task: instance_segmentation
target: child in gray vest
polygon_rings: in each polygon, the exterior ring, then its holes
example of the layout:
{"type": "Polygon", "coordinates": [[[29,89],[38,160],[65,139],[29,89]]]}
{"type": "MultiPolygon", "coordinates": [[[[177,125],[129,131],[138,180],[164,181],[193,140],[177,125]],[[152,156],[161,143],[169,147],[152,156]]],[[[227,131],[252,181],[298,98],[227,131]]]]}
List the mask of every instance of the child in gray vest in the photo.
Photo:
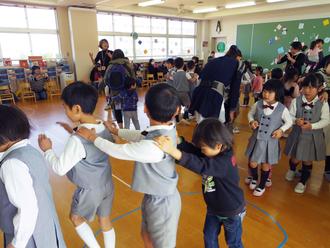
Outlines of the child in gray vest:
{"type": "Polygon", "coordinates": [[[252,107],[248,114],[249,124],[253,131],[253,133],[249,140],[245,154],[249,159],[249,172],[250,176],[246,179],[246,183],[248,183],[251,190],[253,190],[253,195],[258,197],[263,195],[265,191],[266,182],[269,177],[271,166],[278,163],[280,156],[280,148],[279,139],[284,135],[282,134],[292,126],[292,121],[288,109],[280,102],[283,101],[284,90],[280,80],[272,79],[265,83],[262,95],[263,99],[256,102],[252,107]],[[261,176],[259,184],[257,186],[258,178],[258,165],[261,164],[261,176]]]}
{"type": "MultiPolygon", "coordinates": [[[[115,248],[115,233],[110,220],[110,217],[114,193],[111,168],[107,154],[99,150],[90,142],[76,135],[68,125],[62,124],[71,134],[62,154],[58,157],[52,149],[52,145],[51,140],[44,135],[39,135],[39,146],[45,153],[45,157],[55,173],[61,176],[66,175],[71,182],[77,186],[71,206],[70,218],[75,228],[77,233],[87,246],[91,248],[99,248],[100,246],[97,241],[91,228],[87,223],[93,220],[96,214],[98,216],[100,225],[103,233],[105,248],[115,248]]],[[[98,94],[95,88],[82,82],[76,82],[66,87],[63,91],[62,98],[66,115],[74,123],[80,123],[78,127],[85,127],[95,129],[98,135],[106,139],[112,140],[112,136],[105,128],[102,122],[96,119],[93,115],[98,99],[98,94]]]]}
{"type": "Polygon", "coordinates": [[[305,192],[306,188],[306,184],[310,176],[312,168],[312,161],[318,161],[325,160],[326,154],[326,148],[323,128],[329,125],[329,107],[327,102],[321,102],[318,96],[319,91],[323,88],[323,81],[319,74],[311,74],[306,76],[301,84],[302,90],[302,95],[292,101],[290,108],[290,113],[295,124],[287,140],[285,150],[285,154],[290,157],[289,165],[290,167],[285,177],[287,181],[293,181],[295,177],[296,168],[300,161],[302,164],[302,171],[300,181],[295,187],[294,191],[301,194],[305,192]]]}
{"type": "MultiPolygon", "coordinates": [[[[173,81],[173,87],[177,90],[181,105],[182,106],[184,106],[184,113],[183,117],[185,120],[188,119],[188,109],[191,103],[190,92],[190,84],[187,77],[186,73],[184,70],[184,60],[180,57],[175,59],[174,63],[177,70],[174,76],[173,81]]],[[[179,121],[178,117],[176,121],[179,121]]]]}
{"type": "Polygon", "coordinates": [[[65,245],[55,207],[53,200],[51,187],[49,183],[49,177],[46,162],[41,154],[33,147],[29,143],[28,139],[30,135],[30,125],[28,120],[24,113],[17,108],[0,105],[0,153],[2,153],[0,157],[0,230],[4,235],[4,245],[1,247],[12,248],[16,247],[35,248],[39,247],[56,248],[65,248],[65,245]]]}
{"type": "Polygon", "coordinates": [[[176,128],[172,121],[174,117],[179,112],[179,100],[174,88],[166,84],[159,84],[150,88],[145,97],[145,112],[150,121],[150,127],[144,131],[119,129],[113,127],[110,122],[106,125],[113,134],[131,142],[126,144],[115,144],[97,135],[91,130],[84,128],[78,129],[78,134],[87,139],[94,142],[95,146],[101,150],[118,159],[136,161],[134,170],[132,188],[133,190],[144,194],[141,208],[142,210],[142,237],[146,247],[168,248],[172,248],[176,247],[176,237],[181,207],[181,199],[177,187],[178,176],[174,159],[160,150],[152,139],[161,135],[169,136],[176,141],[176,128]]]}

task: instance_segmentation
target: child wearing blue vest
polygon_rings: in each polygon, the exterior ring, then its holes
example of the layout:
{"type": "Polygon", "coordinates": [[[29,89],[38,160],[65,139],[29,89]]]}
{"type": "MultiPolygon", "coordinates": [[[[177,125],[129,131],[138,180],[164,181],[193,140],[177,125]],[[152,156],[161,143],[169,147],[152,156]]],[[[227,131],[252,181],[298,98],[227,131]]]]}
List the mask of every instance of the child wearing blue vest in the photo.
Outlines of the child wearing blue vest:
{"type": "Polygon", "coordinates": [[[288,110],[282,103],[284,95],[284,90],[281,81],[275,79],[271,79],[265,83],[262,93],[262,100],[257,101],[252,107],[248,114],[249,124],[253,131],[253,133],[249,140],[247,148],[245,153],[249,160],[249,172],[250,176],[246,179],[246,183],[249,184],[249,188],[253,191],[253,195],[258,197],[264,195],[266,183],[269,177],[271,166],[278,163],[280,156],[280,148],[279,139],[284,135],[282,134],[292,126],[292,121],[288,110]],[[261,176],[259,184],[257,186],[258,180],[258,165],[261,164],[261,176]]]}
{"type": "MultiPolygon", "coordinates": [[[[98,217],[100,226],[103,233],[105,248],[115,248],[115,233],[110,220],[110,216],[114,194],[111,167],[107,154],[96,148],[93,144],[75,134],[73,130],[62,124],[66,129],[70,131],[71,135],[65,146],[62,154],[58,157],[53,150],[51,140],[44,135],[39,135],[39,145],[41,150],[45,152],[45,157],[55,173],[61,176],[66,175],[71,182],[77,186],[71,205],[70,218],[79,236],[89,248],[100,248],[92,230],[87,223],[93,220],[96,214],[98,217]]],[[[79,127],[83,127],[94,128],[100,137],[112,140],[112,136],[105,128],[102,121],[96,119],[93,115],[98,99],[98,94],[95,88],[82,82],[76,82],[68,86],[63,90],[61,98],[64,104],[64,109],[67,116],[73,123],[79,123],[79,127]]]]}
{"type": "Polygon", "coordinates": [[[141,208],[142,210],[142,237],[146,247],[165,248],[172,248],[176,247],[176,238],[178,225],[181,209],[181,200],[180,195],[177,189],[178,175],[176,171],[175,161],[172,157],[167,155],[157,147],[153,140],[157,136],[164,135],[169,136],[176,140],[176,128],[172,120],[178,113],[180,105],[179,99],[174,88],[166,84],[159,84],[150,88],[145,97],[145,112],[150,121],[150,126],[142,132],[137,130],[127,130],[114,128],[109,122],[107,125],[112,134],[117,135],[121,138],[131,142],[126,144],[115,144],[97,135],[91,130],[84,128],[79,129],[78,132],[82,137],[94,142],[95,146],[115,158],[125,160],[136,161],[133,176],[132,190],[145,194],[144,195],[141,208]]]}
{"type": "Polygon", "coordinates": [[[206,248],[219,248],[218,239],[222,226],[224,227],[225,237],[228,247],[243,248],[241,237],[242,235],[242,223],[245,212],[245,204],[243,192],[239,185],[239,173],[232,147],[233,143],[233,136],[224,125],[217,118],[207,118],[197,125],[193,135],[192,143],[187,142],[181,137],[178,138],[178,146],[173,146],[173,141],[168,137],[157,137],[155,140],[161,149],[176,159],[180,165],[198,174],[202,175],[202,190],[205,202],[207,206],[207,212],[204,227],[204,243],[206,248]]]}
{"type": "Polygon", "coordinates": [[[302,95],[293,100],[290,107],[290,113],[295,124],[287,140],[285,150],[285,154],[290,157],[289,165],[289,169],[285,177],[289,182],[294,180],[297,165],[302,161],[302,171],[300,181],[295,187],[294,191],[301,194],[305,192],[307,182],[311,174],[312,166],[312,161],[318,161],[325,160],[326,156],[326,147],[323,129],[329,125],[329,106],[327,102],[323,102],[319,99],[318,94],[323,88],[323,80],[320,75],[312,73],[312,74],[306,76],[301,84],[302,90],[302,95]]]}
{"type": "Polygon", "coordinates": [[[35,148],[30,145],[28,139],[30,135],[30,124],[25,114],[17,108],[0,105],[0,230],[4,235],[4,245],[1,247],[10,248],[65,248],[66,246],[64,242],[52,195],[48,172],[44,158],[35,148]]]}

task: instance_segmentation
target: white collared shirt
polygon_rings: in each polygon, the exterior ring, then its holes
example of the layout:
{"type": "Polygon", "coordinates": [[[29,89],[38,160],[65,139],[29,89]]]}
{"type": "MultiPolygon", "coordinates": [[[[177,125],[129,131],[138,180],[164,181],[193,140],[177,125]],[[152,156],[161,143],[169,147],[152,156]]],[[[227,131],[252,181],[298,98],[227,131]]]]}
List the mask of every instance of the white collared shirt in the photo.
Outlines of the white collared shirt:
{"type": "MultiPolygon", "coordinates": [[[[20,160],[12,158],[3,163],[0,169],[0,180],[4,183],[9,200],[18,210],[17,213],[13,219],[14,231],[14,237],[11,244],[16,248],[25,248],[34,231],[37,220],[38,212],[38,205],[36,195],[34,190],[32,177],[30,175],[28,166],[20,160]]],[[[18,142],[12,146],[5,152],[1,155],[0,162],[12,151],[28,145],[29,141],[26,139],[18,142]]]]}
{"type": "MultiPolygon", "coordinates": [[[[144,140],[145,136],[143,136],[139,130],[135,130],[119,129],[118,136],[123,139],[130,142],[126,144],[116,144],[112,142],[106,140],[99,137],[95,140],[94,144],[101,150],[111,156],[118,159],[124,160],[135,161],[143,163],[157,163],[163,160],[164,156],[164,152],[159,149],[153,140],[144,140]]],[[[149,131],[164,129],[169,130],[174,128],[174,124],[170,125],[165,125],[151,126],[144,131],[151,132],[149,131]]]]}
{"type": "MultiPolygon", "coordinates": [[[[329,107],[329,106],[327,102],[323,102],[325,103],[322,103],[321,116],[320,120],[318,122],[310,124],[312,125],[312,130],[321,129],[329,125],[330,124],[329,107]]],[[[297,108],[296,99],[293,99],[291,104],[290,107],[290,113],[291,117],[294,122],[296,121],[296,116],[297,108]]],[[[317,95],[311,102],[308,102],[304,95],[303,94],[302,99],[303,103],[313,104],[314,105],[319,99],[317,95]]],[[[303,107],[307,110],[308,110],[312,109],[308,106],[303,107]]]]}
{"type": "MultiPolygon", "coordinates": [[[[63,153],[58,157],[52,149],[45,151],[45,158],[48,162],[52,168],[55,173],[61,176],[65,175],[69,171],[79,162],[86,157],[86,152],[84,147],[80,139],[74,135],[71,135],[66,144],[63,153]]],[[[95,129],[96,133],[101,133],[105,128],[102,121],[98,124],[81,124],[77,127],[85,127],[89,129],[95,129]]]]}
{"type": "MultiPolygon", "coordinates": [[[[293,123],[289,112],[287,108],[285,108],[282,114],[282,120],[284,123],[280,128],[283,132],[287,131],[292,125],[293,123]]],[[[255,103],[251,108],[248,114],[248,118],[249,122],[256,120],[254,119],[257,108],[257,103],[255,103]]],[[[271,105],[271,106],[275,107],[273,109],[267,108],[263,109],[263,113],[267,116],[271,115],[278,105],[278,102],[275,103],[271,105]]],[[[268,103],[264,101],[263,100],[263,105],[268,105],[268,103]]]]}

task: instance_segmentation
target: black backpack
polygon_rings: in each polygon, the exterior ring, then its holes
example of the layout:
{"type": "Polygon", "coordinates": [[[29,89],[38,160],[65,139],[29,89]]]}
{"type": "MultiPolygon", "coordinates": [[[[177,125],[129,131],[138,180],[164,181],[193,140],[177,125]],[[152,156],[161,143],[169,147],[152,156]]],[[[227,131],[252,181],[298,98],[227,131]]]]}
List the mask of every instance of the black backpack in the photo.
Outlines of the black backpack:
{"type": "Polygon", "coordinates": [[[129,82],[130,81],[130,77],[127,74],[127,70],[124,65],[120,64],[113,64],[107,73],[108,73],[108,76],[106,78],[106,84],[111,90],[118,91],[123,90],[129,82]]]}

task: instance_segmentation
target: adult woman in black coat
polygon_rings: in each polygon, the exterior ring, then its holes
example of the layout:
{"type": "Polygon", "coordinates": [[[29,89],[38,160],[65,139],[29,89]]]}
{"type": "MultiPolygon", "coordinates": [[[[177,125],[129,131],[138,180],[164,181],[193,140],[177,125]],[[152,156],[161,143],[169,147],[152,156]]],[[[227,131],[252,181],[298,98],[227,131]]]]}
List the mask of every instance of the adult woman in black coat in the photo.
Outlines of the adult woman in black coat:
{"type": "Polygon", "coordinates": [[[98,63],[101,64],[101,72],[103,77],[104,75],[106,70],[111,60],[113,52],[110,50],[108,50],[109,46],[109,44],[107,40],[106,39],[102,39],[99,43],[99,48],[101,49],[96,56],[94,60],[93,54],[91,51],[89,54],[90,58],[92,62],[94,65],[98,63]]]}

